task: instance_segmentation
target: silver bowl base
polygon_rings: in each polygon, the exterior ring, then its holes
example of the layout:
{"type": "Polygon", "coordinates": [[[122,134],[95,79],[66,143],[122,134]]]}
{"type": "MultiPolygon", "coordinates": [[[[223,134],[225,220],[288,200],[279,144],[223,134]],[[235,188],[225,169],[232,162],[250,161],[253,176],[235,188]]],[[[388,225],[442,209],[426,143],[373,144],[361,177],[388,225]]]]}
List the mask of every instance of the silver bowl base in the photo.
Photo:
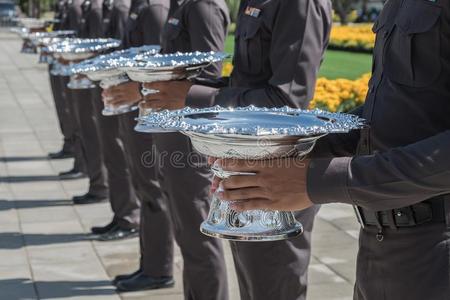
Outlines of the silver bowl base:
{"type": "Polygon", "coordinates": [[[224,228],[222,229],[217,226],[208,224],[205,220],[200,227],[200,231],[204,234],[211,237],[218,238],[226,240],[238,241],[259,242],[275,241],[284,240],[291,238],[297,237],[303,233],[303,226],[298,222],[292,227],[288,231],[284,230],[283,232],[271,230],[266,232],[257,232],[259,233],[251,232],[246,232],[241,229],[234,231],[224,228]]]}

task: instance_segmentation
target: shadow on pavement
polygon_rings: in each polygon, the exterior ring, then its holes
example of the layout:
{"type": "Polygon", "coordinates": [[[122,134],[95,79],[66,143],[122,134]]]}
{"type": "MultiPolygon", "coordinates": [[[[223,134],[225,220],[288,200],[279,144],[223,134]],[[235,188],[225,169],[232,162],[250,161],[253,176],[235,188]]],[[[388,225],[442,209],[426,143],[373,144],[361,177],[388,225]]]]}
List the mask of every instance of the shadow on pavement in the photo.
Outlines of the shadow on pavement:
{"type": "Polygon", "coordinates": [[[19,249],[25,246],[36,246],[69,243],[94,240],[95,236],[88,234],[83,233],[63,234],[22,234],[19,232],[4,232],[0,234],[0,249],[19,249]]]}
{"type": "MultiPolygon", "coordinates": [[[[0,183],[18,183],[31,182],[52,181],[58,181],[63,180],[57,175],[41,175],[37,176],[12,176],[0,177],[0,183]]],[[[71,180],[76,180],[79,178],[65,178],[64,181],[71,180]]]]}
{"type": "Polygon", "coordinates": [[[44,200],[46,199],[28,200],[20,200],[22,199],[14,200],[10,200],[0,199],[0,211],[4,211],[12,209],[27,209],[31,208],[50,207],[69,206],[73,204],[73,200],[64,199],[44,200]]]}
{"type": "Polygon", "coordinates": [[[17,162],[34,161],[49,160],[49,157],[45,156],[20,156],[14,157],[16,156],[13,156],[9,157],[0,157],[0,161],[5,162],[17,162]]]}
{"type": "MultiPolygon", "coordinates": [[[[11,279],[0,280],[0,291],[4,291],[7,295],[9,300],[15,300],[30,299],[23,294],[24,291],[34,290],[34,286],[35,284],[40,297],[44,299],[69,298],[79,296],[107,296],[116,294],[115,290],[110,281],[105,280],[95,281],[36,281],[34,282],[26,278],[15,278],[11,279]]],[[[0,299],[3,299],[1,295],[0,294],[0,299]]]]}

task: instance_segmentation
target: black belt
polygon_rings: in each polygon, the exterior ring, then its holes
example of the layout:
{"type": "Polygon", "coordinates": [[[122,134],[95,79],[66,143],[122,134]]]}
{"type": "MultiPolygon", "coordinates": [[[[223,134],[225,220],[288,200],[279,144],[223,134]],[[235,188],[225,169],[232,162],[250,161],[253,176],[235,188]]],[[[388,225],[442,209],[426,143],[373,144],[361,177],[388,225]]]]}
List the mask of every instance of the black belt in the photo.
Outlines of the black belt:
{"type": "Polygon", "coordinates": [[[399,227],[412,227],[428,223],[443,223],[448,222],[450,197],[446,194],[445,196],[441,196],[431,199],[406,207],[391,210],[374,212],[375,211],[370,211],[360,207],[356,208],[358,216],[358,219],[362,226],[371,226],[396,228],[399,227]]]}

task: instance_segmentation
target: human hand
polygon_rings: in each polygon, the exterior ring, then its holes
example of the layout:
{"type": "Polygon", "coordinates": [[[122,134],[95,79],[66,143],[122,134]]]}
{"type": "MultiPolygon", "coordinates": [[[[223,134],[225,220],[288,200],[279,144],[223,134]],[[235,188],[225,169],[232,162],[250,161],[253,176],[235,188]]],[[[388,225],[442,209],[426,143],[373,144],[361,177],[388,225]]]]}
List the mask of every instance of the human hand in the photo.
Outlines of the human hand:
{"type": "Polygon", "coordinates": [[[178,80],[176,81],[170,81],[147,83],[143,84],[144,88],[150,89],[159,91],[158,93],[150,94],[145,96],[141,107],[145,109],[166,109],[171,110],[180,109],[185,107],[185,100],[189,90],[193,84],[187,80],[178,80]]]}
{"type": "Polygon", "coordinates": [[[215,177],[212,184],[211,191],[218,193],[218,197],[225,201],[231,201],[230,205],[233,210],[240,211],[262,209],[286,211],[290,211],[303,210],[312,206],[313,204],[308,196],[306,188],[306,180],[309,160],[294,158],[285,158],[281,159],[253,161],[247,160],[239,160],[219,159],[214,163],[226,171],[237,172],[255,173],[255,175],[238,175],[223,179],[215,177]]]}
{"type": "Polygon", "coordinates": [[[102,97],[105,105],[117,106],[126,105],[132,105],[142,100],[142,96],[140,92],[140,86],[138,82],[129,81],[124,83],[104,89],[102,93],[102,97]]]}

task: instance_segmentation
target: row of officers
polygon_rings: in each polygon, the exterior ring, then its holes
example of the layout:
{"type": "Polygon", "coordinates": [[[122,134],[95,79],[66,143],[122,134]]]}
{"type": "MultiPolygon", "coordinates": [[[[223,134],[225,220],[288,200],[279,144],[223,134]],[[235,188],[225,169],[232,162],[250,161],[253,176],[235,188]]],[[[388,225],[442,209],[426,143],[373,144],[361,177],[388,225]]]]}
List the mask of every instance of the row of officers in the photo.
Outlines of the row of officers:
{"type": "MultiPolygon", "coordinates": [[[[343,137],[332,135],[320,143],[302,171],[289,169],[289,162],[281,170],[260,168],[254,182],[222,182],[225,197],[243,203],[235,209],[264,208],[298,210],[295,214],[306,230],[300,237],[283,241],[254,243],[230,242],[240,290],[240,299],[263,300],[281,299],[286,300],[306,299],[307,279],[313,221],[321,203],[340,202],[354,205],[362,227],[354,298],[358,300],[398,299],[441,300],[450,298],[449,230],[450,224],[449,184],[450,162],[448,158],[450,119],[450,51],[450,3],[446,0],[389,0],[373,29],[377,36],[374,52],[373,74],[366,104],[353,112],[369,120],[370,129],[343,137]],[[261,184],[265,192],[264,197],[257,193],[261,184]],[[278,201],[261,201],[270,199],[272,194],[278,201]]],[[[241,0],[235,34],[234,68],[231,78],[221,78],[221,64],[215,64],[207,68],[198,79],[151,84],[146,87],[160,90],[159,94],[142,96],[139,83],[130,81],[103,91],[98,87],[85,90],[66,89],[67,77],[49,75],[64,142],[61,152],[49,154],[53,158],[75,157],[73,170],[59,174],[63,178],[89,177],[88,193],[73,198],[74,204],[87,204],[109,200],[114,216],[110,223],[91,230],[102,240],[116,240],[139,235],[141,255],[139,270],[131,274],[117,276],[113,282],[119,291],[153,289],[173,286],[173,240],[179,245],[183,259],[183,284],[185,299],[229,299],[222,242],[199,233],[200,223],[207,217],[212,178],[205,160],[189,161],[193,149],[188,139],[178,133],[144,134],[133,131],[137,111],[115,116],[102,116],[103,101],[114,105],[142,103],[143,107],[155,109],[178,109],[187,105],[194,107],[255,105],[269,107],[287,106],[306,108],[313,96],[316,79],[328,42],[331,25],[331,2],[327,0],[241,0]],[[175,153],[183,154],[175,166],[170,160],[175,153]]],[[[121,39],[123,48],[159,44],[163,53],[198,51],[223,51],[230,19],[225,0],[62,0],[58,5],[59,29],[76,30],[80,38],[108,37],[121,39]]]]}

